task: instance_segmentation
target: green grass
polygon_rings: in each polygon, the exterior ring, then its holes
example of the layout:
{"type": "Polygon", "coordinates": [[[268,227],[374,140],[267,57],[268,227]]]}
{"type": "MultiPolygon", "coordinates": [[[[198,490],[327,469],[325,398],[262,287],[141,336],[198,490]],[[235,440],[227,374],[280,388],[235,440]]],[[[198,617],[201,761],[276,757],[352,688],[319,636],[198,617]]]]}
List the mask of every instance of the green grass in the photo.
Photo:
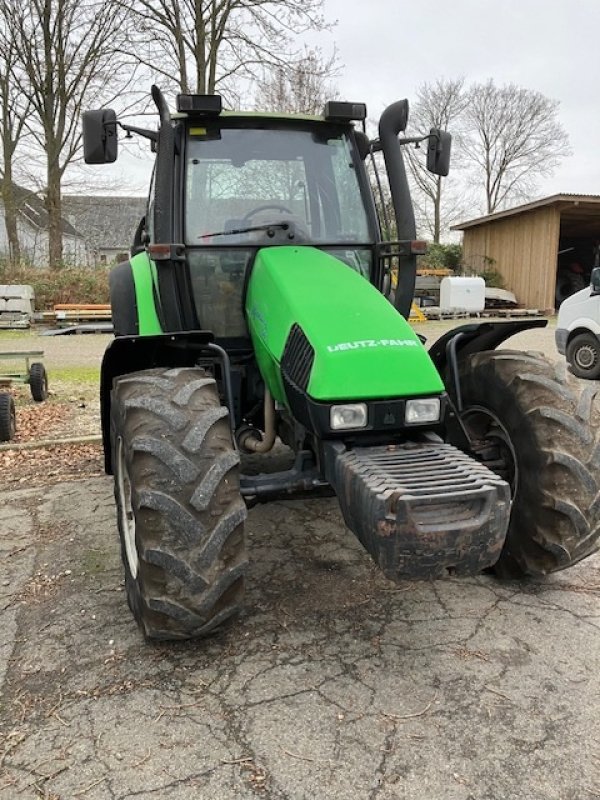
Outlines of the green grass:
{"type": "Polygon", "coordinates": [[[33,335],[32,331],[28,330],[0,330],[0,344],[4,341],[25,341],[33,335]]]}
{"type": "Polygon", "coordinates": [[[100,379],[100,368],[88,366],[70,366],[61,368],[48,367],[48,373],[50,385],[54,382],[69,384],[74,386],[81,386],[83,383],[87,387],[91,386],[98,387],[100,379]]]}

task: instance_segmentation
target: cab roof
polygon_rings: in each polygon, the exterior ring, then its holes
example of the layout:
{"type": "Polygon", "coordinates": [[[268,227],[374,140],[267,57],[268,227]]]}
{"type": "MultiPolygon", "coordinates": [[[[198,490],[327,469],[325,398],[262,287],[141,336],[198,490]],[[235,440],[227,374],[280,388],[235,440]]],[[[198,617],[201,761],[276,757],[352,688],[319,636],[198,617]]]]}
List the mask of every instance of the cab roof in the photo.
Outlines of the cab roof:
{"type": "Polygon", "coordinates": [[[314,115],[294,113],[251,111],[243,111],[223,110],[219,115],[207,115],[190,113],[176,112],[171,113],[172,119],[190,119],[199,122],[209,121],[213,123],[221,119],[235,119],[284,120],[309,122],[334,124],[351,124],[351,121],[335,120],[327,119],[321,115],[314,115]]]}

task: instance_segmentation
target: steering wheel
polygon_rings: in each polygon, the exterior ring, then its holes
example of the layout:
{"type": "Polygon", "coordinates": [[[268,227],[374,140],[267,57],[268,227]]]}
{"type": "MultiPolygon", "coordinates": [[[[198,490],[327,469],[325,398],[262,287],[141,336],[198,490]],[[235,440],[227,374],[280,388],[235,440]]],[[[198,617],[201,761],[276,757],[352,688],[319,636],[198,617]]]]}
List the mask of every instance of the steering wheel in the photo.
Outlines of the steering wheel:
{"type": "Polygon", "coordinates": [[[244,222],[248,220],[257,213],[268,210],[277,210],[289,213],[289,214],[293,215],[293,212],[287,207],[283,205],[279,204],[266,204],[257,207],[248,212],[243,218],[244,222]]]}

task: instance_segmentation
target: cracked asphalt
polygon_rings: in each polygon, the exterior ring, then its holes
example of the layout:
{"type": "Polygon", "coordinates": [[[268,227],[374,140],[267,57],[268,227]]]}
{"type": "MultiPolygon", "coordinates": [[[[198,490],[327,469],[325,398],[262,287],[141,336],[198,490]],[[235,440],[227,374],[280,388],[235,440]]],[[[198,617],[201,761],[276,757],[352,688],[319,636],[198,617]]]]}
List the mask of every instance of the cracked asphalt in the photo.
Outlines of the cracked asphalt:
{"type": "Polygon", "coordinates": [[[540,582],[502,583],[491,577],[394,585],[383,579],[343,524],[334,499],[275,503],[250,510],[248,526],[252,563],[245,613],[228,629],[203,643],[145,644],[128,611],[122,587],[111,480],[102,478],[3,493],[0,596],[1,614],[0,800],[39,798],[96,800],[214,798],[328,798],[478,800],[517,798],[532,800],[583,800],[600,796],[599,633],[600,556],[540,582]]]}
{"type": "Polygon", "coordinates": [[[95,477],[52,486],[27,486],[0,496],[0,800],[250,799],[289,800],[590,800],[600,797],[600,555],[542,581],[501,582],[490,576],[395,585],[385,580],[344,525],[334,499],[296,500],[251,509],[247,527],[252,562],[244,613],[227,629],[204,642],[156,645],[144,642],[125,603],[110,477],[95,477]]]}

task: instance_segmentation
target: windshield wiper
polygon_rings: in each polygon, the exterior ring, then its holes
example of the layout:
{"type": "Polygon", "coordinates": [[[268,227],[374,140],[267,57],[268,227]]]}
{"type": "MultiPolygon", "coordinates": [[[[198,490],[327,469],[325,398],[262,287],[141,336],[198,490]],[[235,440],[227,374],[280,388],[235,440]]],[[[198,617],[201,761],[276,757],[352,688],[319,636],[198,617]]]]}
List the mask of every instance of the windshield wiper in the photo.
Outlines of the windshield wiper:
{"type": "Polygon", "coordinates": [[[290,223],[286,222],[275,222],[273,223],[266,223],[258,225],[244,227],[244,228],[231,229],[218,232],[208,233],[202,234],[197,238],[201,239],[219,236],[234,235],[264,230],[267,231],[274,228],[279,228],[285,231],[290,228],[290,223]]]}

